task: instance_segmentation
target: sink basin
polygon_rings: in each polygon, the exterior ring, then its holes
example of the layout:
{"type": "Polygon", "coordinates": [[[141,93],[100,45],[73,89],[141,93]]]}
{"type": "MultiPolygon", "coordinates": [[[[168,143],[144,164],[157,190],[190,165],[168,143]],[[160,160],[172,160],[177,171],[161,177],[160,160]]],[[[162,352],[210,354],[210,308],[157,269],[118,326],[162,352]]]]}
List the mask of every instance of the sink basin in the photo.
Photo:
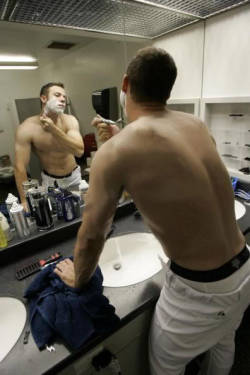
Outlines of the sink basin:
{"type": "Polygon", "coordinates": [[[235,210],[236,220],[240,219],[241,217],[245,215],[246,211],[246,209],[244,205],[240,202],[236,200],[235,201],[235,210]]]}
{"type": "Polygon", "coordinates": [[[99,263],[101,269],[104,277],[103,285],[110,287],[119,287],[132,285],[143,281],[151,277],[162,269],[161,259],[166,263],[168,259],[164,253],[158,240],[150,233],[131,233],[111,238],[106,241],[99,263]]]}
{"type": "Polygon", "coordinates": [[[16,343],[20,336],[23,330],[26,320],[27,312],[26,314],[26,309],[23,303],[19,300],[15,298],[9,297],[0,297],[0,338],[1,336],[0,345],[0,363],[4,359],[16,343]]]}

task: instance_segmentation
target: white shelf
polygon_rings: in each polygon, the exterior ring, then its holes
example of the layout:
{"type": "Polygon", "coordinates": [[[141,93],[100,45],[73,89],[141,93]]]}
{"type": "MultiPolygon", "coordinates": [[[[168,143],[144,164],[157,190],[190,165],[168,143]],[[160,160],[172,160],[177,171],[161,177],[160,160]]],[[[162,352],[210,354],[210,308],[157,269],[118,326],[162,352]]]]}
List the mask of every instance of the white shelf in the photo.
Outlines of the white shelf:
{"type": "Polygon", "coordinates": [[[250,96],[239,96],[235,97],[211,97],[203,98],[202,101],[204,103],[246,103],[250,102],[250,96]]]}
{"type": "Polygon", "coordinates": [[[200,110],[201,116],[202,121],[206,121],[207,112],[207,108],[208,108],[214,104],[215,105],[230,104],[232,105],[228,107],[232,109],[233,109],[238,106],[236,105],[239,104],[250,104],[250,96],[241,96],[237,97],[218,97],[202,98],[201,101],[201,112],[200,110]]]}
{"type": "Polygon", "coordinates": [[[245,180],[249,180],[248,176],[239,171],[239,169],[249,167],[250,169],[250,160],[245,160],[250,157],[250,97],[218,97],[216,98],[203,98],[201,104],[201,118],[209,128],[216,142],[218,151],[221,156],[223,161],[228,169],[233,170],[235,176],[245,180]]]}
{"type": "Polygon", "coordinates": [[[170,99],[167,101],[167,105],[170,109],[178,111],[180,111],[192,114],[198,117],[199,116],[200,108],[200,99],[198,98],[188,98],[186,99],[170,99]]]}

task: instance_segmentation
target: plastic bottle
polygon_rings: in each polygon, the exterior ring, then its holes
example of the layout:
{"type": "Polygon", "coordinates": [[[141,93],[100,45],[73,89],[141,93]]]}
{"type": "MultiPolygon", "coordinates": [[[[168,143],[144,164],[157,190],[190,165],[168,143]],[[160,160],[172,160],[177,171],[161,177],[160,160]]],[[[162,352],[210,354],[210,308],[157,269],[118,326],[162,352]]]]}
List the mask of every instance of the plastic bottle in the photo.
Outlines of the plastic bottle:
{"type": "Polygon", "coordinates": [[[6,237],[2,228],[1,222],[3,221],[0,218],[0,249],[2,249],[6,247],[7,247],[8,244],[7,241],[6,237]]]}
{"type": "Polygon", "coordinates": [[[81,180],[79,187],[80,195],[82,204],[83,203],[85,202],[87,192],[89,185],[86,181],[87,180],[81,180]]]}
{"type": "Polygon", "coordinates": [[[2,229],[5,235],[8,242],[13,238],[13,231],[10,230],[10,227],[7,219],[1,211],[0,214],[0,221],[2,229]]]}

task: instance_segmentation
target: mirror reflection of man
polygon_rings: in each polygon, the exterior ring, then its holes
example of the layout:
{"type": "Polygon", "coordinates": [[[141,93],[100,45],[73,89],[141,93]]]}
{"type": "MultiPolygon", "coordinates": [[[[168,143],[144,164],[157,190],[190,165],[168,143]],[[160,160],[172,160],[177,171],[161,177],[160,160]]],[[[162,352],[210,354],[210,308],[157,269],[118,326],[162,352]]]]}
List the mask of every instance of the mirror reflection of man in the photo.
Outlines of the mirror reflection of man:
{"type": "Polygon", "coordinates": [[[22,184],[27,178],[27,172],[26,170],[30,160],[31,149],[35,152],[40,161],[42,169],[41,175],[42,183],[45,187],[54,186],[55,179],[58,184],[67,188],[78,185],[81,180],[81,172],[80,167],[76,165],[75,157],[81,157],[84,151],[84,146],[77,119],[73,115],[64,114],[66,103],[66,95],[63,84],[51,82],[43,86],[40,91],[41,109],[42,113],[28,118],[17,128],[15,143],[15,179],[21,202],[26,209],[26,200],[22,184]]]}

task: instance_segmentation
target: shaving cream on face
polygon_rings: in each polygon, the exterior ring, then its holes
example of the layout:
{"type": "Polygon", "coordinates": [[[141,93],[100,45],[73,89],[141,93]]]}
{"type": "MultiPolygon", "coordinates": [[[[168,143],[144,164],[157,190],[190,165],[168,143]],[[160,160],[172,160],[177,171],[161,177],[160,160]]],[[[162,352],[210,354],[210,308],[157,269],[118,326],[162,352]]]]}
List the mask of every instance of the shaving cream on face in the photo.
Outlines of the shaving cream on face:
{"type": "Polygon", "coordinates": [[[120,103],[124,112],[124,113],[127,118],[126,107],[126,94],[122,89],[120,92],[120,103]]]}
{"type": "Polygon", "coordinates": [[[45,105],[44,110],[44,114],[46,115],[50,112],[58,114],[62,114],[64,112],[65,106],[62,107],[62,104],[55,98],[51,98],[53,99],[48,100],[45,105]]]}

